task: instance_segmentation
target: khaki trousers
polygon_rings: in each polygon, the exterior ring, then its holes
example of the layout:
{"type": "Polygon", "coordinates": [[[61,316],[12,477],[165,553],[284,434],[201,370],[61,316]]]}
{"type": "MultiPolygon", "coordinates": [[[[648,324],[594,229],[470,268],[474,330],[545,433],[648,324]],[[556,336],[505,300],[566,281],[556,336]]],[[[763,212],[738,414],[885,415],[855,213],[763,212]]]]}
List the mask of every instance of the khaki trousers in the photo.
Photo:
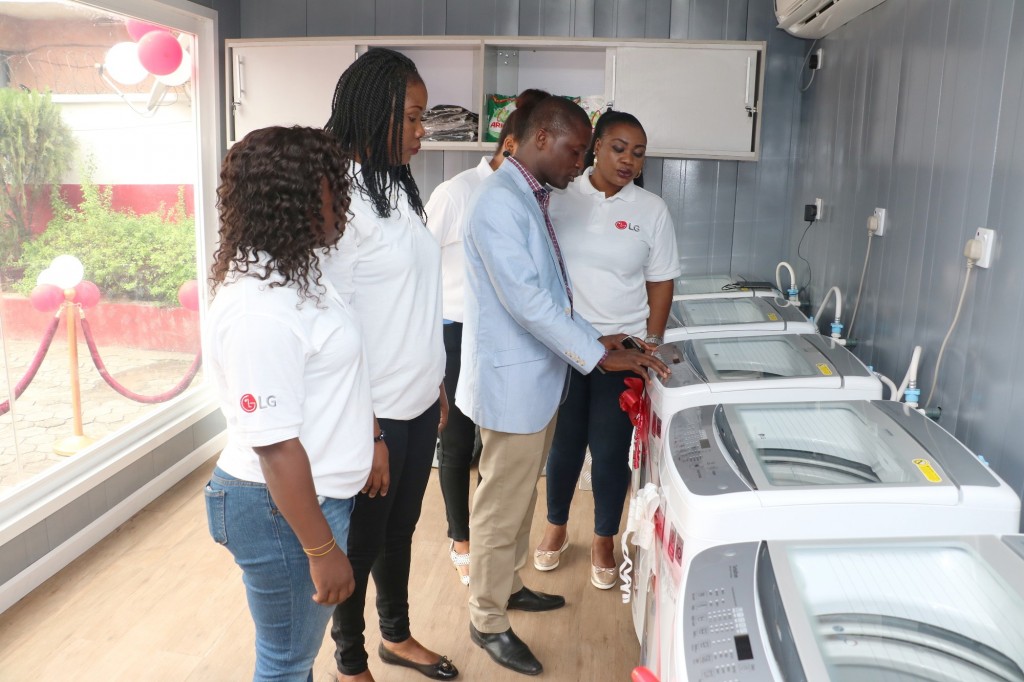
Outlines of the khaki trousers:
{"type": "Polygon", "coordinates": [[[555,430],[557,413],[544,429],[534,434],[511,434],[480,428],[482,450],[479,465],[481,480],[476,490],[470,521],[470,534],[472,545],[472,576],[470,584],[469,610],[471,623],[481,633],[501,633],[511,628],[506,609],[509,596],[524,587],[518,571],[526,564],[529,552],[530,531],[537,499],[537,483],[544,468],[555,430]]]}

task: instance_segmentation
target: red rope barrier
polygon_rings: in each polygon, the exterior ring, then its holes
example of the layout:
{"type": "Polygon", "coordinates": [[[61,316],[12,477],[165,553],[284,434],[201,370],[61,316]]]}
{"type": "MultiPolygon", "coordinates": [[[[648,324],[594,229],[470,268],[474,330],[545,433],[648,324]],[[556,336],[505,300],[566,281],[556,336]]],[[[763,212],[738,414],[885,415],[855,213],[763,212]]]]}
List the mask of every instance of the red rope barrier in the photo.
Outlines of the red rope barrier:
{"type": "Polygon", "coordinates": [[[143,403],[155,403],[164,402],[180,394],[186,390],[196,375],[201,365],[201,351],[197,354],[183,379],[171,389],[163,393],[152,396],[147,396],[136,393],[125,387],[114,379],[106,368],[100,356],[87,319],[83,317],[81,321],[81,327],[95,366],[108,385],[120,394],[135,401],[143,403]]]}
{"type": "MultiPolygon", "coordinates": [[[[36,374],[40,366],[46,355],[52,341],[56,333],[60,320],[56,315],[51,321],[38,348],[33,360],[25,374],[19,382],[15,385],[14,394],[15,401],[21,396],[36,374]]],[[[0,416],[7,414],[10,410],[10,399],[0,403],[0,416]]]]}

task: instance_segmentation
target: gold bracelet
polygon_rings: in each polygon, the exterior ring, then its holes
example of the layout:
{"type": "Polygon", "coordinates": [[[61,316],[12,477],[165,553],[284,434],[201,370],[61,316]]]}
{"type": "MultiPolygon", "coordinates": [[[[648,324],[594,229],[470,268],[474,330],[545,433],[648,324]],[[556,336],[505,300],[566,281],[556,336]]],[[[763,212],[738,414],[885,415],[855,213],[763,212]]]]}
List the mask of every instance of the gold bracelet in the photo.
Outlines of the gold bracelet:
{"type": "Polygon", "coordinates": [[[327,543],[316,548],[310,549],[302,548],[304,553],[309,556],[314,557],[324,556],[334,549],[337,543],[333,536],[327,543]],[[325,550],[321,552],[320,550],[325,550]]]}

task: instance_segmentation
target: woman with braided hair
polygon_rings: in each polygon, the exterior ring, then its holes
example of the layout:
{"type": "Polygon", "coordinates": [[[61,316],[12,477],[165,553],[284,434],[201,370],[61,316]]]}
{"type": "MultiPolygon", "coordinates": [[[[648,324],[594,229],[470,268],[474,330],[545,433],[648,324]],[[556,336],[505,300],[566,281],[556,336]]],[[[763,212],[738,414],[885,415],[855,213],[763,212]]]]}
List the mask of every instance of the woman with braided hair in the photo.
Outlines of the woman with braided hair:
{"type": "Polygon", "coordinates": [[[399,52],[376,47],[361,55],[340,77],[334,95],[332,113],[326,127],[352,159],[349,172],[353,188],[348,226],[336,252],[324,263],[325,274],[350,301],[362,328],[369,370],[374,418],[374,454],[371,475],[353,510],[348,553],[356,582],[352,596],[335,610],[332,630],[340,680],[372,681],[365,644],[365,597],[370,574],[378,591],[376,603],[382,640],[377,652],[383,662],[412,668],[433,679],[452,679],[459,673],[448,659],[424,647],[410,635],[408,595],[412,540],[430,473],[436,439],[447,418],[447,400],[443,384],[445,356],[442,340],[440,249],[425,226],[425,210],[408,164],[425,132],[420,119],[427,105],[427,91],[414,63],[399,52]]]}

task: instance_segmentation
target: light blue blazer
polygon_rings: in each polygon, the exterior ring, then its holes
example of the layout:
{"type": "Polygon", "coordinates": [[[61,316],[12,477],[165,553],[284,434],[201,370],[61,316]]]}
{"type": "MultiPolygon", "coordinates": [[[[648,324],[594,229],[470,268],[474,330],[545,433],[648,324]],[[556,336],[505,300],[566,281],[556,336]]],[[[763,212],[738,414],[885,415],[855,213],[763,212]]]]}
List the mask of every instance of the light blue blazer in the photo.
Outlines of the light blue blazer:
{"type": "Polygon", "coordinates": [[[471,200],[464,237],[466,282],[465,308],[460,376],[455,398],[457,406],[480,427],[507,433],[536,433],[545,427],[561,404],[570,366],[585,374],[593,370],[606,352],[595,329],[578,314],[571,315],[570,303],[541,209],[521,172],[512,163],[506,163],[480,184],[471,200]]]}

